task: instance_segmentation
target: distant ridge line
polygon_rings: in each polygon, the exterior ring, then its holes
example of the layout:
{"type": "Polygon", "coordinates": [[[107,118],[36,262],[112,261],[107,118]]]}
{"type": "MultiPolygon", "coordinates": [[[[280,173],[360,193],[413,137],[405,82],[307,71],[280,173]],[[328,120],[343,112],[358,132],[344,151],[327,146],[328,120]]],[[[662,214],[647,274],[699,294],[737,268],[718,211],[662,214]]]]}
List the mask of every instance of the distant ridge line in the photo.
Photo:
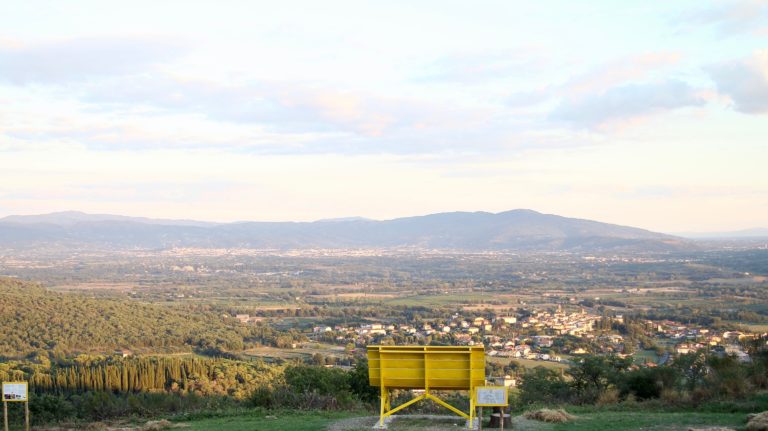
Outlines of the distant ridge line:
{"type": "Polygon", "coordinates": [[[527,209],[517,209],[498,213],[482,212],[449,212],[382,220],[374,220],[357,217],[320,220],[312,222],[262,222],[248,221],[228,223],[203,222],[191,220],[168,220],[70,211],[26,216],[10,216],[0,219],[0,245],[12,247],[53,246],[115,248],[170,248],[174,247],[303,249],[310,248],[382,248],[411,247],[429,249],[549,251],[595,251],[616,250],[659,251],[689,248],[691,244],[678,237],[632,227],[542,213],[527,209]]]}

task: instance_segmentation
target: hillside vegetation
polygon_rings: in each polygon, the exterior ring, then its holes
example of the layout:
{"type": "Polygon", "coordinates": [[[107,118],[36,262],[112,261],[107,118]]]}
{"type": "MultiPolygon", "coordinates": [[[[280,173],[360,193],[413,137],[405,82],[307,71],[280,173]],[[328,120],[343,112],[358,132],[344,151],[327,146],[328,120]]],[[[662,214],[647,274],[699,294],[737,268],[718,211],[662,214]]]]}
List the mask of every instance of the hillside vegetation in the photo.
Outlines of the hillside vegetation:
{"type": "Polygon", "coordinates": [[[243,349],[245,341],[262,339],[271,335],[266,328],[247,327],[234,320],[200,308],[178,309],[123,300],[89,298],[83,295],[54,293],[34,284],[6,278],[0,278],[0,319],[3,323],[3,335],[0,339],[0,357],[20,357],[43,351],[49,351],[65,355],[78,352],[111,352],[117,349],[142,349],[154,351],[182,351],[216,349],[230,350],[243,349]]]}

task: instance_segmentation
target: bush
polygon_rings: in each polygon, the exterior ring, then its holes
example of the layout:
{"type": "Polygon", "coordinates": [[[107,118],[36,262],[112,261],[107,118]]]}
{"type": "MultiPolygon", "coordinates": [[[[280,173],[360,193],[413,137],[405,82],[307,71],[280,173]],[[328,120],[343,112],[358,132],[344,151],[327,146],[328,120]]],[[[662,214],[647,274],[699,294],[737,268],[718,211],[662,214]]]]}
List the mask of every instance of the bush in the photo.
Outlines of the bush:
{"type": "Polygon", "coordinates": [[[520,403],[524,405],[539,404],[560,404],[570,402],[573,396],[572,392],[570,387],[563,377],[556,371],[542,367],[537,367],[526,372],[519,386],[520,403]]]}
{"type": "Polygon", "coordinates": [[[364,402],[377,402],[379,398],[380,394],[379,388],[370,385],[369,381],[368,364],[366,359],[358,361],[355,367],[348,375],[350,388],[353,394],[359,399],[364,402]]]}
{"type": "Polygon", "coordinates": [[[664,391],[672,390],[676,387],[680,377],[678,370],[667,367],[660,367],[656,368],[643,368],[630,371],[625,374],[621,383],[622,391],[622,395],[633,394],[638,400],[644,400],[654,398],[659,398],[664,391]]]}
{"type": "Polygon", "coordinates": [[[613,355],[607,356],[599,356],[589,355],[579,359],[565,372],[573,378],[570,383],[579,402],[584,403],[594,403],[603,392],[608,388],[612,386],[617,386],[623,376],[631,363],[631,359],[618,357],[613,355]]]}
{"type": "Polygon", "coordinates": [[[268,409],[275,407],[274,402],[273,393],[271,389],[263,386],[256,389],[252,394],[249,401],[252,406],[257,407],[262,407],[268,409]]]}
{"type": "Polygon", "coordinates": [[[367,364],[363,363],[358,364],[353,371],[347,372],[337,368],[327,368],[320,366],[292,365],[286,368],[284,373],[285,385],[272,387],[263,386],[258,388],[251,394],[250,405],[268,408],[278,408],[336,410],[359,405],[359,401],[370,402],[378,400],[378,390],[369,386],[367,364]]]}
{"type": "Polygon", "coordinates": [[[731,356],[719,357],[713,356],[708,358],[707,362],[710,368],[711,372],[707,377],[707,382],[711,387],[716,388],[720,395],[729,398],[742,398],[752,391],[750,382],[747,378],[746,367],[741,364],[735,357],[731,356]]]}
{"type": "Polygon", "coordinates": [[[601,406],[612,405],[618,403],[620,398],[620,393],[616,388],[611,388],[601,393],[596,402],[596,405],[601,406]]]}
{"type": "Polygon", "coordinates": [[[44,394],[36,396],[30,398],[29,408],[32,417],[36,423],[44,423],[59,422],[70,419],[74,417],[75,409],[71,403],[62,396],[44,394]]]}
{"type": "Polygon", "coordinates": [[[326,395],[336,395],[341,393],[350,391],[349,380],[347,373],[342,370],[335,368],[327,368],[316,366],[291,366],[285,369],[285,380],[288,386],[295,391],[300,393],[311,392],[315,392],[326,395]]]}

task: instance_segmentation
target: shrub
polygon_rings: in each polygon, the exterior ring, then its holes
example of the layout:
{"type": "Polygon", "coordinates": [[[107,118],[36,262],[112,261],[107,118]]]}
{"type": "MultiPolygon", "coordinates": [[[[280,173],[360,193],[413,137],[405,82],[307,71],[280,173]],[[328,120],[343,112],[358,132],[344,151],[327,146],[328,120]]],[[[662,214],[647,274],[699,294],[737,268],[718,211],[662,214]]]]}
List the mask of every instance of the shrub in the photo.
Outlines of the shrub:
{"type": "Polygon", "coordinates": [[[527,371],[519,385],[520,399],[521,404],[526,405],[539,403],[546,404],[555,404],[566,403],[570,401],[572,397],[571,388],[561,375],[556,371],[542,367],[538,367],[527,371]]]}
{"type": "Polygon", "coordinates": [[[70,402],[62,396],[43,394],[31,398],[29,407],[32,417],[36,423],[41,423],[60,422],[72,418],[75,412],[75,409],[71,402],[70,402]]]}
{"type": "Polygon", "coordinates": [[[363,359],[358,361],[355,367],[348,375],[350,389],[362,402],[374,402],[378,401],[379,393],[379,388],[369,385],[369,376],[367,359],[363,359]]]}
{"type": "Polygon", "coordinates": [[[285,380],[288,386],[295,391],[300,393],[305,392],[316,392],[320,394],[339,394],[343,392],[349,392],[350,388],[347,373],[342,370],[335,368],[326,368],[318,366],[291,366],[285,369],[285,380]]]}
{"type": "Polygon", "coordinates": [[[662,392],[674,389],[681,378],[678,370],[668,367],[659,367],[657,368],[643,368],[627,372],[624,376],[622,384],[622,395],[632,394],[639,399],[643,400],[660,397],[662,392]]]}
{"type": "Polygon", "coordinates": [[[269,409],[274,407],[274,402],[272,390],[270,388],[262,386],[256,389],[252,394],[250,398],[250,404],[256,407],[261,407],[269,409]]]}
{"type": "Polygon", "coordinates": [[[596,405],[601,406],[617,404],[619,402],[620,394],[617,389],[611,388],[601,393],[596,402],[596,405]]]}

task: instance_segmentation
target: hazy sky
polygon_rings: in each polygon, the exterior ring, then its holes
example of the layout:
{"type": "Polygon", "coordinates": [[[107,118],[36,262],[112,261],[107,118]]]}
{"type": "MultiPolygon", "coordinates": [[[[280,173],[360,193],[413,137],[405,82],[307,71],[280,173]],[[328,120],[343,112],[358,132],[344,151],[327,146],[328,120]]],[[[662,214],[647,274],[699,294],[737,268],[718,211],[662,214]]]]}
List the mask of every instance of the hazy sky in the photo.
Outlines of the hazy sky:
{"type": "Polygon", "coordinates": [[[0,1],[0,216],[67,210],[209,220],[305,220],[349,216],[384,218],[459,210],[501,211],[522,208],[670,232],[732,230],[768,225],[768,1],[391,1],[87,1],[0,1]]]}

